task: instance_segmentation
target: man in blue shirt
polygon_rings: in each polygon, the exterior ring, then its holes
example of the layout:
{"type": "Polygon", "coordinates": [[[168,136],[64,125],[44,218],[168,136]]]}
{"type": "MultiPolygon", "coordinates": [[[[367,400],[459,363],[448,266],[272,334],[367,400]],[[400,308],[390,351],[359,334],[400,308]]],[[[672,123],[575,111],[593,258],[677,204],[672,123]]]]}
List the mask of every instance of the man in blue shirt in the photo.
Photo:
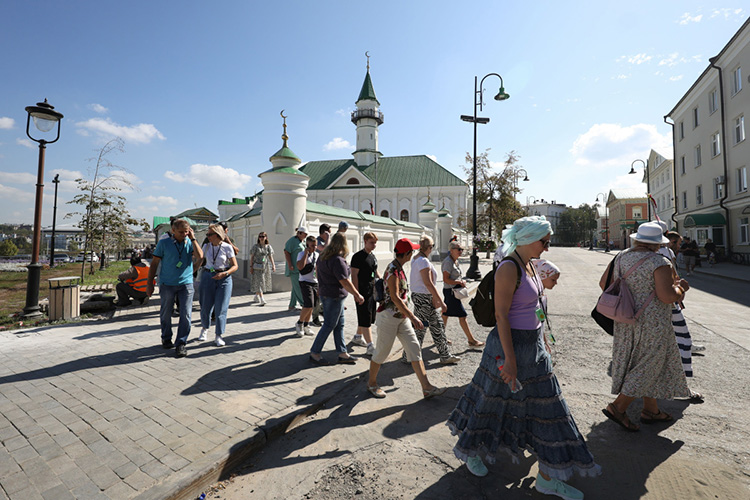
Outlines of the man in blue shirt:
{"type": "Polygon", "coordinates": [[[147,294],[149,298],[153,293],[157,268],[159,268],[160,306],[160,317],[162,346],[166,349],[171,349],[174,344],[176,357],[183,357],[187,355],[186,345],[191,327],[192,306],[194,293],[193,278],[193,258],[200,262],[203,258],[201,247],[197,245],[194,233],[188,222],[183,219],[174,219],[171,224],[171,237],[160,240],[154,250],[147,285],[147,294]],[[172,325],[171,314],[175,296],[177,296],[179,305],[179,321],[176,340],[172,344],[172,325]]]}

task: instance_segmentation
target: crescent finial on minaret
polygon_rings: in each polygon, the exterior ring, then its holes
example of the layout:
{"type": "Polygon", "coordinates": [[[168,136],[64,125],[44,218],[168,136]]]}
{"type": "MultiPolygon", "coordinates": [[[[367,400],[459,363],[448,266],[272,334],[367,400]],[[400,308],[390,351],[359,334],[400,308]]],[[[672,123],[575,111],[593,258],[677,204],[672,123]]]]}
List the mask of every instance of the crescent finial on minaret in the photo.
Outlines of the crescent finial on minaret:
{"type": "Polygon", "coordinates": [[[369,62],[370,57],[369,55],[369,51],[366,51],[365,53],[367,60],[367,71],[369,72],[370,67],[369,62]]]}
{"type": "Polygon", "coordinates": [[[287,116],[284,115],[284,109],[282,109],[280,113],[280,115],[283,119],[283,133],[281,137],[283,141],[283,147],[287,147],[288,135],[287,137],[286,128],[287,128],[286,121],[287,116]]]}

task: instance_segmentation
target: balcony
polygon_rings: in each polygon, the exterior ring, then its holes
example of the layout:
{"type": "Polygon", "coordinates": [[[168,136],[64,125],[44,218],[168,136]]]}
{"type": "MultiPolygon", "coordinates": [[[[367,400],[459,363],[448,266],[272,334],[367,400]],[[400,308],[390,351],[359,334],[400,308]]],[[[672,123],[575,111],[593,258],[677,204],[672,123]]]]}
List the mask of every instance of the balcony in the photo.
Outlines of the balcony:
{"type": "Polygon", "coordinates": [[[376,120],[378,123],[378,125],[382,125],[384,118],[383,113],[376,109],[357,109],[351,113],[351,119],[352,123],[356,124],[360,119],[369,118],[376,120]]]}

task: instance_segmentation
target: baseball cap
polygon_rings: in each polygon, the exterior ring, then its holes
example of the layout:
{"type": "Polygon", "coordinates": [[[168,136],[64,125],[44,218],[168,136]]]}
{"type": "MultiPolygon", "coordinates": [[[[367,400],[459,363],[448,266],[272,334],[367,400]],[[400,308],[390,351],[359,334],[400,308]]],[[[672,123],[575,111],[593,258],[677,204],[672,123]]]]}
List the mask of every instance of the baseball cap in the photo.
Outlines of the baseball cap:
{"type": "Polygon", "coordinates": [[[301,226],[297,228],[297,232],[301,233],[308,234],[307,228],[305,226],[301,226]]]}
{"type": "Polygon", "coordinates": [[[416,250],[420,248],[418,244],[413,243],[407,238],[402,238],[397,241],[395,245],[394,251],[398,254],[402,254],[406,253],[410,250],[416,250]]]}

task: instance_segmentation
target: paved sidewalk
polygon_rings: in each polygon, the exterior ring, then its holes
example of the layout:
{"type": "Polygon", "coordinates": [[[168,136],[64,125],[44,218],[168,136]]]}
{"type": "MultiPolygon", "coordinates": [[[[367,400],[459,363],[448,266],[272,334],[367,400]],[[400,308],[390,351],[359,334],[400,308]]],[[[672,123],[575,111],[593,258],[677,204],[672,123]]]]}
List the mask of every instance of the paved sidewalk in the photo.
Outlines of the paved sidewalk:
{"type": "MultiPolygon", "coordinates": [[[[198,305],[195,301],[187,359],[174,359],[174,350],[161,349],[157,294],[146,307],[121,309],[109,320],[0,332],[0,497],[13,500],[56,499],[145,499],[194,498],[206,487],[270,439],[284,432],[296,419],[316,411],[336,393],[361,380],[369,367],[367,358],[355,364],[318,367],[309,363],[308,353],[314,337],[297,338],[293,332],[297,314],[287,311],[289,293],[267,294],[268,306],[251,305],[246,282],[236,279],[225,337],[227,345],[220,348],[213,345],[213,332],[205,343],[195,341],[200,331],[198,305]]],[[[347,303],[345,337],[350,342],[357,322],[352,300],[347,303]]],[[[335,362],[332,338],[328,339],[324,356],[335,362]]],[[[481,270],[486,273],[491,261],[482,260],[481,270]]],[[[354,347],[353,355],[364,354],[364,348],[354,347]]],[[[394,348],[393,359],[401,353],[394,348]]]]}

